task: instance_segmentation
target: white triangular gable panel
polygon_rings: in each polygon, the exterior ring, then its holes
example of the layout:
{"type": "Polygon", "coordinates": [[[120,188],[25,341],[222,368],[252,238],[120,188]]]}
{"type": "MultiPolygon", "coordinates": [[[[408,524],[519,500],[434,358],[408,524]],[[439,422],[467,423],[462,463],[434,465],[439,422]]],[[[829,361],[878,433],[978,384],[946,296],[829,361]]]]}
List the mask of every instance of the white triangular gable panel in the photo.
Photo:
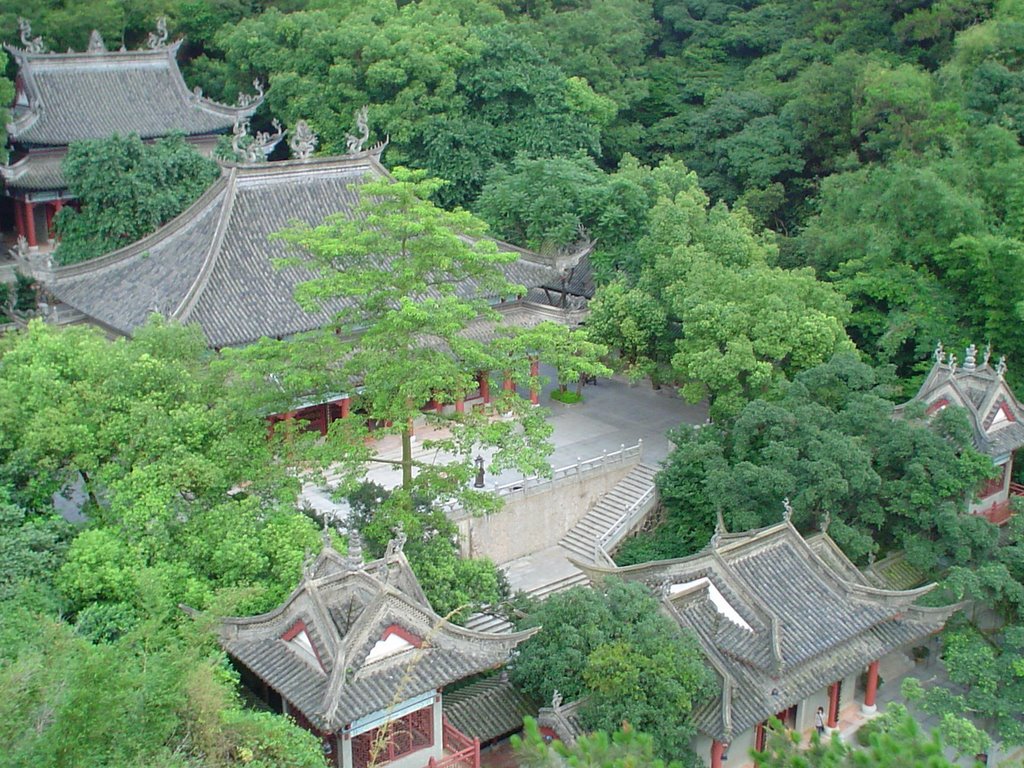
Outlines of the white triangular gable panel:
{"type": "Polygon", "coordinates": [[[1007,415],[1007,406],[1005,403],[1001,403],[998,407],[995,415],[989,429],[994,429],[1012,423],[1012,421],[1007,415]]]}
{"type": "Polygon", "coordinates": [[[307,632],[303,629],[297,633],[287,642],[293,649],[319,665],[320,663],[307,632]]]}
{"type": "Polygon", "coordinates": [[[378,641],[371,649],[364,662],[368,664],[414,649],[414,645],[397,634],[391,634],[384,638],[378,641]]]}

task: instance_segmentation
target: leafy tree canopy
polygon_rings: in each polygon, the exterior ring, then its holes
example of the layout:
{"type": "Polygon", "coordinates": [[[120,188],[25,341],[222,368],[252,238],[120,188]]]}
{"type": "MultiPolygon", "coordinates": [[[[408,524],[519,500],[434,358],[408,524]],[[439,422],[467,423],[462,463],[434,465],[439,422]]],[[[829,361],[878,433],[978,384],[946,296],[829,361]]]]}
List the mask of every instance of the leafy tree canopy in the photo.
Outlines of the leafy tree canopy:
{"type": "Polygon", "coordinates": [[[81,211],[69,206],[64,208],[54,218],[54,226],[60,239],[55,259],[61,264],[69,264],[91,259],[135,242],[179,214],[200,196],[219,175],[219,168],[214,161],[204,158],[179,134],[146,145],[138,136],[122,137],[72,143],[61,166],[69,191],[80,203],[81,211]]]}
{"type": "Polygon", "coordinates": [[[585,699],[580,715],[587,729],[613,731],[625,720],[652,736],[656,755],[675,757],[687,753],[694,730],[685,716],[713,692],[713,676],[703,659],[695,637],[684,633],[658,610],[657,603],[644,585],[611,579],[603,586],[592,589],[577,588],[554,595],[535,607],[518,628],[542,626],[544,630],[521,645],[511,672],[513,681],[537,701],[549,701],[556,689],[568,700],[585,699]]]}

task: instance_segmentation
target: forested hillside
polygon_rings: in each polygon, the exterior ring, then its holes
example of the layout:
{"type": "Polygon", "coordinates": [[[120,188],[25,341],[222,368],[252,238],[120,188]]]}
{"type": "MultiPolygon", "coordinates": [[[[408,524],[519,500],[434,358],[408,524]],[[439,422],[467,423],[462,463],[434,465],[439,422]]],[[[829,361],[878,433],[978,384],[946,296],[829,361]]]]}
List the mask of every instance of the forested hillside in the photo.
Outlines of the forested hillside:
{"type": "MultiPolygon", "coordinates": [[[[167,16],[189,86],[228,104],[261,79],[266,95],[253,128],[306,120],[319,135],[318,154],[344,153],[357,109],[369,106],[371,142],[389,140],[385,165],[410,167],[440,178],[433,201],[480,215],[498,237],[544,252],[564,248],[586,232],[598,243],[590,259],[597,283],[587,330],[620,371],[710,403],[711,426],[674,435],[677,448],[658,480],[666,525],[626,546],[623,562],[684,555],[706,545],[720,510],[731,531],[773,523],[790,496],[795,524],[807,532],[831,517],[831,535],[859,565],[898,549],[925,572],[949,575],[939,600],[975,599],[993,607],[1005,629],[996,637],[965,623],[947,635],[947,667],[968,693],[926,703],[935,714],[973,711],[1010,743],[1024,742],[1024,566],[1022,517],[1003,530],[962,513],[966,498],[993,472],[958,411],[892,421],[892,408],[915,391],[939,340],[957,351],[972,342],[1008,358],[1008,383],[1024,390],[1024,0],[427,0],[22,0],[0,6],[0,30],[14,44],[21,16],[53,51],[84,50],[95,27],[111,49],[143,47],[159,16],[167,16]]],[[[321,546],[315,522],[295,511],[298,481],[286,463],[304,446],[267,435],[247,384],[266,392],[269,376],[233,353],[213,355],[196,329],[167,326],[157,319],[130,341],[37,324],[0,342],[0,682],[3,722],[18,724],[0,743],[12,765],[313,766],[322,762],[318,741],[288,724],[241,708],[224,658],[177,603],[216,613],[266,611],[295,585],[306,553],[321,546]],[[78,479],[91,523],[77,528],[55,514],[51,495],[78,479]]],[[[85,259],[133,239],[186,206],[217,173],[196,156],[118,138],[124,172],[172,178],[165,204],[123,214],[98,193],[111,186],[109,152],[74,146],[65,173],[80,185],[81,215],[67,208],[57,224],[85,259]],[[107,218],[89,219],[89,192],[107,218]]],[[[453,604],[494,599],[501,587],[492,564],[457,566],[450,523],[435,509],[407,532],[437,546],[417,548],[435,590],[453,604]]],[[[10,59],[0,85],[0,151],[15,71],[10,59]]],[[[382,550],[393,531],[380,518],[369,548],[382,550]]],[[[330,367],[325,344],[309,371],[330,367]]],[[[436,501],[417,497],[410,521],[436,501]]]]}
{"type": "MultiPolygon", "coordinates": [[[[342,152],[357,108],[369,104],[374,139],[390,138],[388,164],[423,168],[451,183],[437,194],[441,204],[471,207],[488,219],[499,235],[534,249],[564,245],[584,226],[600,240],[594,262],[603,281],[619,278],[618,292],[638,288],[652,301],[620,303],[618,310],[655,335],[641,362],[661,364],[663,376],[701,382],[690,393],[717,395],[715,382],[672,359],[692,322],[685,301],[650,290],[643,242],[656,203],[682,190],[657,169],[668,157],[694,171],[710,205],[744,206],[745,226],[767,245],[757,269],[809,268],[833,289],[796,290],[815,310],[844,324],[850,339],[876,363],[893,363],[904,378],[918,372],[939,337],[950,346],[987,341],[1012,360],[1024,359],[1019,319],[1022,245],[1021,112],[1024,107],[1024,4],[1013,0],[909,2],[815,0],[737,3],[624,0],[537,2],[490,0],[425,0],[411,3],[304,0],[259,3],[246,0],[95,0],[63,5],[35,0],[0,14],[12,40],[18,14],[30,18],[51,49],[84,48],[90,28],[98,28],[110,44],[140,45],[160,14],[168,14],[173,34],[185,36],[185,72],[209,96],[230,102],[257,77],[267,83],[267,101],[256,121],[308,119],[321,138],[320,152],[342,152]]],[[[824,321],[780,345],[752,343],[727,370],[761,388],[774,374],[754,371],[755,361],[788,373],[791,346],[834,347],[836,332],[824,321]]],[[[761,291],[760,279],[789,294],[790,273],[751,273],[752,264],[733,264],[710,293],[761,291]]],[[[665,259],[687,234],[676,230],[659,251],[665,259]]],[[[714,262],[731,261],[721,243],[705,249],[714,262]]]]}

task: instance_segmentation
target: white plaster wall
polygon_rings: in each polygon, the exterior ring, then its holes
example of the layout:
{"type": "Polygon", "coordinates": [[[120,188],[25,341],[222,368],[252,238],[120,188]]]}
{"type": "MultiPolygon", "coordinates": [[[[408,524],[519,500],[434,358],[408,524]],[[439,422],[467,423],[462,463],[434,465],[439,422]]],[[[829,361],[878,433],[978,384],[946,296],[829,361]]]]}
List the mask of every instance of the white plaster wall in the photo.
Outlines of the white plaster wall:
{"type": "Polygon", "coordinates": [[[828,710],[828,690],[825,688],[815,693],[810,695],[803,700],[798,708],[797,715],[797,729],[801,731],[808,731],[815,729],[815,714],[818,707],[822,707],[825,711],[826,719],[828,710]]]}
{"type": "MultiPolygon", "coordinates": [[[[723,768],[740,768],[754,764],[749,754],[754,747],[754,729],[750,729],[736,736],[729,746],[727,753],[728,757],[722,761],[723,768]]],[[[704,765],[710,766],[712,740],[703,734],[699,734],[691,744],[704,765]]]]}
{"type": "Polygon", "coordinates": [[[602,496],[613,488],[635,465],[637,461],[629,461],[608,467],[605,472],[590,472],[579,478],[563,478],[549,488],[526,495],[514,494],[506,498],[504,509],[495,514],[457,519],[461,553],[465,557],[488,557],[499,564],[554,546],[591,508],[602,496]]]}

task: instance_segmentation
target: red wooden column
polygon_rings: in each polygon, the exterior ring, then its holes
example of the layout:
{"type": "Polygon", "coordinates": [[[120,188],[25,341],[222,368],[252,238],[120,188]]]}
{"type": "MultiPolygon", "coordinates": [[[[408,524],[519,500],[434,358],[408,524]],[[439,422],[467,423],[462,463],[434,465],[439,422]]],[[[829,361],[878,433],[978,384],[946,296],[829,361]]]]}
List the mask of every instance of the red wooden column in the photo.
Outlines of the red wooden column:
{"type": "Polygon", "coordinates": [[[725,750],[725,744],[716,740],[712,742],[710,753],[710,768],[722,768],[722,757],[725,750]]]}
{"type": "Polygon", "coordinates": [[[869,664],[867,672],[867,678],[865,694],[862,710],[865,714],[872,714],[877,711],[876,698],[878,683],[879,661],[875,660],[869,664]]]}
{"type": "MultiPolygon", "coordinates": [[[[533,379],[539,376],[539,360],[535,358],[531,359],[530,374],[533,379]]],[[[535,385],[531,383],[530,397],[532,405],[539,405],[539,393],[535,385]]]]}
{"type": "Polygon", "coordinates": [[[455,404],[455,413],[465,413],[465,403],[463,397],[457,397],[455,404]]]}
{"type": "Polygon", "coordinates": [[[24,201],[24,214],[26,226],[26,235],[29,247],[37,245],[34,216],[34,207],[32,203],[24,201]]]}
{"type": "Polygon", "coordinates": [[[478,374],[478,380],[480,387],[481,396],[485,405],[490,404],[489,373],[485,371],[478,374]]]}
{"type": "Polygon", "coordinates": [[[23,205],[22,200],[15,199],[14,201],[15,223],[17,232],[19,236],[23,236],[27,238],[23,205]]]}
{"type": "Polygon", "coordinates": [[[838,724],[840,683],[838,681],[831,684],[828,689],[829,703],[827,713],[827,721],[826,725],[831,729],[836,728],[838,724]]]}
{"type": "Polygon", "coordinates": [[[345,397],[340,400],[341,410],[341,418],[343,419],[349,417],[350,407],[350,397],[345,397]]]}
{"type": "Polygon", "coordinates": [[[507,372],[503,381],[503,389],[506,391],[514,391],[515,387],[512,377],[507,372]]]}

